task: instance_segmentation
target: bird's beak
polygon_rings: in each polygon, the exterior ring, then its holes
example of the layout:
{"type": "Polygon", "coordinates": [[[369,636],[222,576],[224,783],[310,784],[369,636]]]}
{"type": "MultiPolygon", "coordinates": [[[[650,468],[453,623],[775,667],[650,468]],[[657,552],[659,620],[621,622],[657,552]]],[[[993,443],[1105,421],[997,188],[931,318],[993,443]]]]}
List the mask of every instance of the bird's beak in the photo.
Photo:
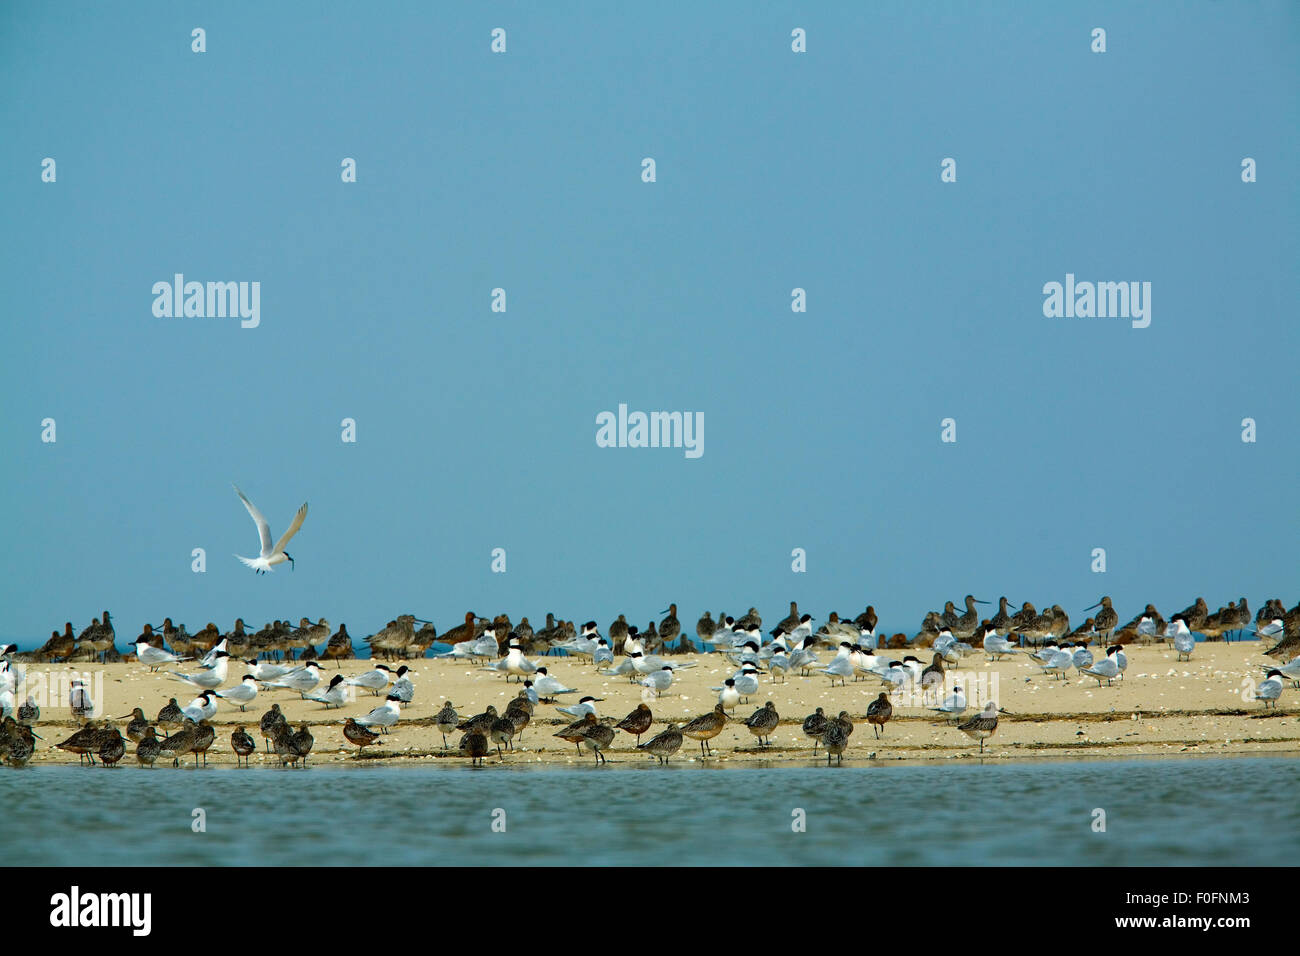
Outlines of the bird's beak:
{"type": "Polygon", "coordinates": [[[1084,609],[1085,612],[1094,608],[1096,608],[1100,606],[1100,602],[1098,602],[1093,605],[1089,606],[1089,607],[1084,609]]]}
{"type": "Polygon", "coordinates": [[[1015,715],[1011,712],[1006,710],[999,707],[998,711],[1000,714],[1011,715],[1015,715]]]}
{"type": "Polygon", "coordinates": [[[982,604],[987,604],[991,603],[989,601],[979,600],[977,599],[975,603],[982,604]]]}

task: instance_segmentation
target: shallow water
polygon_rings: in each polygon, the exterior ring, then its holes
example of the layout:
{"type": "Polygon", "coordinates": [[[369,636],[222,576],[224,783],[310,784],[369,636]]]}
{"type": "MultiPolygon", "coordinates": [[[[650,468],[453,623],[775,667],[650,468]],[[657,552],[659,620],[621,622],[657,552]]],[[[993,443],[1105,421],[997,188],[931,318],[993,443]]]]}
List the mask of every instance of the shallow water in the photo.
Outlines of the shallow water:
{"type": "Polygon", "coordinates": [[[1300,762],[1276,757],[911,766],[705,767],[689,764],[628,768],[390,767],[191,770],[44,766],[0,771],[0,839],[6,865],[368,865],[541,864],[900,865],[1293,865],[1300,808],[1291,797],[1300,781],[1300,762]],[[206,833],[191,829],[196,807],[206,813],[206,833]],[[792,832],[796,807],[806,814],[806,832],[792,832]],[[505,833],[491,829],[497,807],[505,811],[505,833]],[[1106,832],[1093,830],[1095,808],[1105,810],[1106,832]]]}

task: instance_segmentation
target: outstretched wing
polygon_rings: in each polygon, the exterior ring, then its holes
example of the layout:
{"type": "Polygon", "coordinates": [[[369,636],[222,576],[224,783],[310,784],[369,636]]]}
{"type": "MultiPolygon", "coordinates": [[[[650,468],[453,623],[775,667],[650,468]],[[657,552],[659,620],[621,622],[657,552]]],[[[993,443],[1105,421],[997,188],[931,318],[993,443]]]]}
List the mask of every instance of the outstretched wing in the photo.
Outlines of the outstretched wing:
{"type": "MultiPolygon", "coordinates": [[[[304,503],[297,512],[291,524],[288,529],[276,544],[272,554],[283,552],[288,542],[300,529],[305,519],[308,508],[308,504],[304,503]]],[[[263,540],[265,545],[266,538],[263,540]]]]}
{"type": "Polygon", "coordinates": [[[243,493],[238,487],[231,484],[257,526],[261,543],[261,552],[260,557],[266,558],[274,553],[271,549],[271,541],[269,524],[261,513],[243,493]]]}

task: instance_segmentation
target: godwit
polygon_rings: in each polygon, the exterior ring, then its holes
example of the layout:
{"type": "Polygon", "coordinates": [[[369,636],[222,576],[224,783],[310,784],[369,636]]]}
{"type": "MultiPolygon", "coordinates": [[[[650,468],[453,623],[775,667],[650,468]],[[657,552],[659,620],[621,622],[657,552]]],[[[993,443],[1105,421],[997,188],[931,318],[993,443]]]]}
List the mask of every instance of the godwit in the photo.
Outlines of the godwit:
{"type": "Polygon", "coordinates": [[[701,742],[702,755],[707,756],[711,749],[707,742],[719,734],[727,722],[727,718],[722,704],[718,702],[713,710],[691,720],[681,729],[683,734],[701,742]]]}
{"type": "Polygon", "coordinates": [[[249,755],[255,751],[255,741],[246,731],[244,725],[238,725],[232,733],[231,742],[232,750],[237,758],[237,767],[241,761],[247,766],[249,755]]]}
{"type": "Polygon", "coordinates": [[[878,617],[873,606],[868,605],[863,613],[853,620],[854,625],[860,628],[864,628],[873,634],[878,622],[878,617]]]}
{"type": "Polygon", "coordinates": [[[637,746],[640,747],[640,736],[649,729],[653,722],[653,715],[647,704],[641,703],[621,721],[617,724],[617,728],[635,735],[637,739],[637,746]]]}
{"type": "Polygon", "coordinates": [[[587,729],[596,725],[598,718],[594,711],[588,711],[569,725],[557,732],[553,736],[575,744],[577,751],[581,755],[581,747],[586,735],[587,729]]]}
{"type": "Polygon", "coordinates": [[[444,701],[444,705],[435,716],[434,723],[443,737],[444,745],[444,750],[447,749],[447,735],[456,730],[460,722],[459,715],[450,701],[444,701]]]}
{"type": "Polygon", "coordinates": [[[751,733],[757,737],[760,746],[770,745],[770,734],[779,724],[779,715],[773,702],[769,700],[765,705],[749,717],[744,723],[751,733]]]}
{"type": "Polygon", "coordinates": [[[459,749],[462,753],[471,758],[471,766],[481,765],[488,752],[488,743],[487,736],[483,733],[475,731],[464,734],[459,744],[459,749]]]}
{"type": "Polygon", "coordinates": [[[144,735],[137,745],[136,757],[140,766],[152,769],[155,762],[161,754],[161,742],[156,738],[154,727],[150,726],[145,729],[144,735]]]}
{"type": "Polygon", "coordinates": [[[891,719],[893,708],[885,692],[881,692],[876,699],[869,704],[866,714],[866,719],[874,728],[877,739],[883,734],[885,724],[891,719]]]}
{"type": "Polygon", "coordinates": [[[676,723],[670,723],[666,729],[643,745],[638,745],[638,749],[652,754],[658,759],[661,765],[665,764],[671,756],[680,750],[683,742],[683,736],[676,723]]]}
{"type": "Polygon", "coordinates": [[[984,741],[992,736],[997,731],[999,714],[1008,713],[998,707],[995,702],[989,701],[982,712],[964,723],[959,724],[957,729],[964,733],[968,736],[979,741],[981,755],[984,749],[984,741]]]}
{"type": "Polygon", "coordinates": [[[659,626],[659,634],[661,641],[665,644],[670,643],[677,638],[680,633],[680,623],[677,617],[677,605],[673,603],[662,613],[666,614],[659,626]]]}
{"type": "Polygon", "coordinates": [[[802,730],[805,735],[814,740],[814,755],[824,730],[827,722],[823,707],[818,707],[814,713],[807,716],[803,721],[802,730]]]}
{"type": "Polygon", "coordinates": [[[585,728],[582,743],[596,754],[598,764],[607,763],[603,751],[611,745],[616,735],[614,728],[610,725],[612,721],[609,717],[590,724],[585,728]]]}
{"type": "Polygon", "coordinates": [[[1171,621],[1184,621],[1188,630],[1194,633],[1200,631],[1207,619],[1209,614],[1207,605],[1203,597],[1198,597],[1193,605],[1174,615],[1171,621]]]}
{"type": "Polygon", "coordinates": [[[1006,635],[1011,632],[1012,617],[1008,610],[1008,606],[1009,602],[1007,597],[1003,596],[999,598],[999,609],[989,621],[988,625],[999,634],[1006,635]]]}
{"type": "Polygon", "coordinates": [[[966,640],[973,635],[978,626],[980,617],[975,605],[989,603],[989,602],[976,599],[968,593],[964,600],[966,610],[964,614],[960,615],[952,625],[953,634],[960,640],[966,640]]]}
{"type": "Polygon", "coordinates": [[[830,765],[832,755],[836,758],[838,764],[842,764],[842,755],[848,744],[849,734],[844,725],[832,719],[825,725],[821,739],[822,745],[827,755],[828,766],[830,765]]]}

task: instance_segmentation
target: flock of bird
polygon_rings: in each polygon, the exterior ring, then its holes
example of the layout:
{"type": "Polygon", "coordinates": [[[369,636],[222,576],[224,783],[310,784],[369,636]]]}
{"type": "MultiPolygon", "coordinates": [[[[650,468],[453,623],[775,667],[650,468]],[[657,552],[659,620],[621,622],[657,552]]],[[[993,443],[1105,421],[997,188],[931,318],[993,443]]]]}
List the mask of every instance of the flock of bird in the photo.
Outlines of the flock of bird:
{"type": "MultiPolygon", "coordinates": [[[[366,639],[374,662],[370,669],[350,677],[322,670],[321,662],[356,657],[345,625],[332,635],[327,620],[275,621],[254,633],[240,620],[224,635],[212,623],[193,635],[167,617],[159,627],[147,623],[126,654],[119,652],[108,611],[74,638],[70,622],[38,651],[21,654],[14,645],[0,645],[0,760],[19,767],[31,761],[41,712],[31,697],[18,705],[22,661],[127,660],[168,675],[197,693],[185,707],[173,696],[152,720],[138,707],[125,717],[125,737],[112,720],[92,720],[95,707],[84,681],[72,681],[67,704],[83,726],[56,746],[90,764],[117,765],[132,741],[140,767],[191,756],[204,764],[217,736],[212,723],[220,701],[243,712],[265,693],[289,692],[330,709],[341,708],[362,691],[384,699],[366,714],[345,718],[342,736],[362,750],[395,727],[416,693],[409,666],[377,662],[426,656],[438,642],[433,658],[474,663],[522,686],[501,714],[493,706],[464,717],[447,701],[432,720],[444,738],[461,732],[457,750],[476,764],[522,735],[538,705],[579,693],[550,674],[544,662],[529,657],[557,653],[589,660],[601,676],[624,676],[643,687],[643,702],[621,720],[599,715],[593,695],[557,710],[573,721],[554,735],[603,762],[620,729],[636,738],[636,749],[664,763],[681,749],[685,738],[699,742],[703,758],[740,704],[759,692],[762,675],[777,683],[792,673],[825,675],[833,684],[876,679],[883,688],[862,716],[879,737],[893,714],[892,693],[912,690],[981,747],[996,731],[1002,709],[990,701],[971,718],[961,686],[948,687],[944,669],[979,651],[992,661],[1020,654],[1052,678],[1065,680],[1070,671],[1108,685],[1124,677],[1127,644],[1166,640],[1183,660],[1195,653],[1195,633],[1210,641],[1244,633],[1253,620],[1245,598],[1210,613],[1203,597],[1166,621],[1151,604],[1122,626],[1108,596],[1087,610],[1096,612],[1075,629],[1059,604],[1038,613],[1028,601],[1016,612],[1004,596],[992,617],[980,617],[977,605],[985,603],[967,594],[964,614],[952,602],[926,615],[916,636],[879,634],[873,606],[850,620],[834,613],[819,627],[791,601],[789,614],[767,633],[755,608],[738,618],[705,612],[695,627],[701,649],[723,653],[737,669],[718,686],[714,709],[641,740],[655,722],[649,703],[670,690],[678,671],[696,666],[696,660],[667,657],[700,650],[682,631],[674,603],[642,632],[620,614],[603,635],[594,620],[579,628],[548,613],[545,628],[467,613],[462,623],[440,635],[431,623],[405,614],[366,639]],[[926,647],[933,659],[927,667],[916,657],[887,651],[926,647]],[[829,661],[818,658],[823,647],[835,649],[829,661]]],[[[1288,610],[1275,598],[1254,614],[1252,635],[1274,642],[1265,654],[1280,661],[1256,688],[1256,700],[1275,708],[1286,680],[1300,687],[1300,604],[1288,610]]],[[[277,702],[260,718],[256,730],[284,766],[305,765],[315,741],[306,722],[292,728],[277,702]]],[[[801,732],[830,759],[841,760],[855,725],[847,710],[830,717],[819,708],[802,721],[801,732]]],[[[781,719],[771,699],[741,723],[765,747],[781,719]]],[[[242,723],[229,738],[237,762],[246,762],[258,745],[242,723]]]]}

